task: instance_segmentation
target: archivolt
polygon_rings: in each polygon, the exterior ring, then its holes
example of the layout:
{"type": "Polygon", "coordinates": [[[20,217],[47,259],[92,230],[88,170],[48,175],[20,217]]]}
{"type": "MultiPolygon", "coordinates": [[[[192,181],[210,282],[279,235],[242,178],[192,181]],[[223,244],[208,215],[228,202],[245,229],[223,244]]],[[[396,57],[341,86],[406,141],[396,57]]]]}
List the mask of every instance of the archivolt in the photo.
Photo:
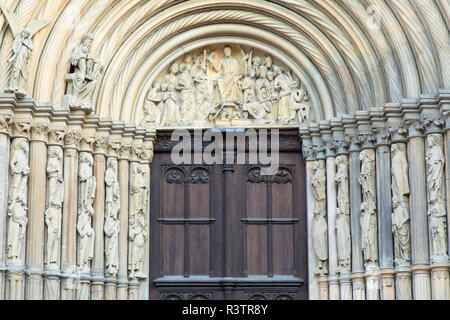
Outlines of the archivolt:
{"type": "MultiPolygon", "coordinates": [[[[19,15],[22,27],[35,18],[53,18],[52,24],[37,34],[33,41],[35,49],[32,55],[30,77],[26,88],[30,95],[38,101],[59,105],[65,90],[64,76],[69,70],[69,55],[86,31],[94,34],[93,54],[99,57],[107,68],[95,97],[97,111],[99,115],[138,121],[143,92],[147,90],[153,69],[162,64],[163,56],[158,60],[154,52],[164,52],[169,57],[177,48],[173,47],[169,53],[163,47],[173,39],[180,39],[180,34],[192,37],[179,40],[185,45],[200,38],[201,34],[193,35],[189,30],[201,31],[204,26],[212,26],[208,37],[226,35],[227,24],[251,26],[261,38],[254,39],[253,34],[244,33],[232,35],[245,41],[257,41],[270,45],[276,38],[285,43],[281,47],[295,46],[299,56],[303,55],[310,63],[303,62],[288,52],[283,53],[297,63],[318,101],[318,117],[327,117],[383,105],[388,102],[397,102],[403,98],[415,98],[421,94],[432,94],[440,88],[450,88],[449,11],[448,2],[439,0],[309,0],[291,0],[273,1],[239,0],[220,1],[198,0],[185,1],[163,0],[146,1],[140,0],[3,0],[5,4],[19,15]],[[374,9],[379,18],[380,28],[369,23],[375,16],[369,9],[374,9]]],[[[7,62],[13,39],[4,17],[0,15],[0,85],[4,87],[7,81],[7,62]]]]}

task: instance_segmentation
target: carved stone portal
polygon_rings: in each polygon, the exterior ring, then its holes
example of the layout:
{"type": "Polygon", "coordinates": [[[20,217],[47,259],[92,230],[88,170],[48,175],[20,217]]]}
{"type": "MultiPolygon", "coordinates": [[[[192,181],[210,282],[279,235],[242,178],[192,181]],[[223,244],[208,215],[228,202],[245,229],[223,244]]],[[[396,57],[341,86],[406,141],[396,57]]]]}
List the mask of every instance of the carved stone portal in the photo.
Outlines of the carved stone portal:
{"type": "Polygon", "coordinates": [[[310,109],[309,98],[300,80],[289,69],[274,62],[270,55],[261,56],[256,54],[254,49],[245,50],[241,47],[236,45],[216,46],[213,50],[205,48],[187,54],[171,64],[166,72],[158,76],[147,93],[144,104],[144,112],[145,116],[140,125],[152,127],[174,127],[187,125],[206,126],[213,124],[245,125],[284,124],[296,124],[308,121],[310,117],[310,109]]]}

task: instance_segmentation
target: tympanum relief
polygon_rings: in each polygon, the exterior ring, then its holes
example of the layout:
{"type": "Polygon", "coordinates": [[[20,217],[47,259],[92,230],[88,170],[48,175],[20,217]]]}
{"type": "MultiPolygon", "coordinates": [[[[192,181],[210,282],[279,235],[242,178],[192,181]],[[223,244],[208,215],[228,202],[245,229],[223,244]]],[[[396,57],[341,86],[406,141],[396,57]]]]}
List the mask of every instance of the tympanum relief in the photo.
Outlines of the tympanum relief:
{"type": "Polygon", "coordinates": [[[105,265],[106,273],[112,276],[116,276],[118,271],[119,262],[118,251],[118,247],[120,226],[120,222],[118,218],[118,214],[120,210],[120,188],[118,180],[118,168],[117,159],[109,158],[107,164],[107,169],[105,173],[106,196],[105,203],[105,219],[104,230],[106,238],[105,239],[105,254],[106,258],[105,265]]]}
{"type": "Polygon", "coordinates": [[[93,204],[96,188],[96,181],[93,175],[93,159],[91,154],[86,152],[81,152],[79,156],[79,191],[78,214],[77,226],[78,236],[78,264],[80,272],[86,273],[90,273],[90,264],[93,257],[94,249],[94,230],[92,227],[92,218],[94,213],[93,204]]]}
{"type": "Polygon", "coordinates": [[[318,160],[313,163],[313,169],[312,184],[315,203],[314,208],[312,224],[312,242],[313,248],[316,258],[316,268],[315,273],[318,275],[324,275],[328,274],[328,229],[326,217],[326,177],[325,162],[322,160],[318,160]]]}
{"type": "Polygon", "coordinates": [[[427,136],[427,150],[426,154],[427,172],[428,200],[428,208],[429,224],[431,239],[431,259],[433,263],[448,262],[447,249],[447,236],[446,213],[444,189],[444,175],[445,159],[443,151],[443,136],[440,134],[432,134],[427,136]]]}
{"type": "Polygon", "coordinates": [[[64,182],[61,162],[63,157],[63,152],[59,147],[49,149],[47,165],[46,172],[47,170],[47,205],[45,213],[45,221],[47,228],[47,246],[45,263],[49,269],[57,269],[58,267],[59,241],[61,237],[61,220],[62,208],[64,197],[64,182]]]}
{"type": "Polygon", "coordinates": [[[411,261],[410,234],[409,198],[410,189],[409,188],[408,165],[406,154],[406,144],[393,144],[391,149],[392,161],[392,206],[393,210],[392,215],[392,229],[394,237],[395,262],[397,266],[410,265],[411,261]]]}
{"type": "Polygon", "coordinates": [[[7,260],[9,264],[18,265],[22,265],[22,249],[24,244],[28,219],[27,214],[28,209],[27,204],[27,186],[30,169],[28,164],[29,148],[27,140],[20,138],[16,138],[13,142],[11,147],[10,168],[11,179],[10,184],[8,205],[8,218],[9,216],[7,243],[7,260]]]}
{"type": "Polygon", "coordinates": [[[309,98],[300,81],[289,69],[274,62],[270,55],[257,55],[254,49],[244,50],[241,46],[232,45],[216,46],[214,49],[206,48],[189,53],[171,64],[167,71],[156,78],[147,93],[144,104],[144,118],[140,124],[152,127],[172,127],[192,125],[197,126],[206,126],[214,124],[248,125],[293,124],[308,121],[310,117],[310,109],[309,98]]]}
{"type": "Polygon", "coordinates": [[[337,187],[337,197],[336,220],[336,226],[338,262],[338,272],[350,272],[351,248],[350,219],[349,194],[348,169],[348,160],[347,156],[338,156],[336,159],[336,164],[337,170],[335,180],[337,187]]]}
{"type": "Polygon", "coordinates": [[[362,231],[362,237],[361,235],[363,253],[366,266],[376,265],[378,261],[377,234],[377,212],[375,186],[375,152],[371,149],[367,149],[360,152],[361,169],[359,181],[362,187],[361,220],[360,220],[362,231]]]}

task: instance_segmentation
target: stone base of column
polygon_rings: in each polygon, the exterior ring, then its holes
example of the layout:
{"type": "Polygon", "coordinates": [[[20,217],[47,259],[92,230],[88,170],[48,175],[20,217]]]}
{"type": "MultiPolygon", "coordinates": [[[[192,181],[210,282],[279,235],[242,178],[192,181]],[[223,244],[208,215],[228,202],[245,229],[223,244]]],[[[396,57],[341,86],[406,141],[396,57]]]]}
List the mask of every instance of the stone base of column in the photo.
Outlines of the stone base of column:
{"type": "Polygon", "coordinates": [[[128,285],[128,300],[138,300],[138,296],[139,282],[137,279],[130,279],[128,285]]]}
{"type": "Polygon", "coordinates": [[[81,274],[77,284],[76,297],[77,300],[90,300],[90,275],[88,274],[81,274]]]}
{"type": "Polygon", "coordinates": [[[6,267],[2,265],[0,265],[0,300],[4,300],[5,298],[5,281],[6,267]]]}
{"type": "Polygon", "coordinates": [[[92,276],[91,279],[91,295],[90,299],[93,300],[104,300],[104,290],[105,278],[102,276],[92,276]]]}
{"type": "Polygon", "coordinates": [[[105,300],[116,300],[117,298],[117,279],[114,277],[107,277],[105,281],[105,300]]]}
{"type": "Polygon", "coordinates": [[[366,299],[369,300],[379,300],[379,288],[380,270],[379,270],[378,266],[373,265],[369,265],[367,266],[366,267],[366,271],[364,275],[366,286],[366,299]]]}
{"type": "Polygon", "coordinates": [[[396,299],[399,300],[412,300],[412,280],[411,267],[407,266],[402,266],[404,267],[397,267],[396,270],[396,299]]]}
{"type": "Polygon", "coordinates": [[[117,284],[117,300],[128,300],[128,279],[126,278],[120,278],[120,275],[117,284]]]}
{"type": "Polygon", "coordinates": [[[8,266],[6,271],[5,300],[24,300],[24,267],[20,267],[8,266]]]}
{"type": "Polygon", "coordinates": [[[328,280],[328,276],[324,275],[321,275],[319,278],[318,282],[319,284],[320,300],[329,300],[329,295],[328,280]]]}
{"type": "Polygon", "coordinates": [[[60,293],[60,289],[61,285],[60,276],[61,276],[59,272],[55,270],[55,271],[51,270],[47,270],[45,273],[44,288],[44,300],[60,300],[61,297],[60,293]]]}
{"type": "Polygon", "coordinates": [[[430,269],[429,265],[416,265],[412,267],[413,279],[413,289],[414,287],[413,296],[414,300],[431,300],[431,288],[430,273],[430,269]]]}
{"type": "Polygon", "coordinates": [[[381,300],[395,300],[395,270],[391,268],[388,268],[380,270],[381,286],[380,295],[381,293],[381,300]]]}
{"type": "Polygon", "coordinates": [[[42,300],[43,296],[43,276],[42,271],[35,270],[31,271],[32,270],[27,270],[26,273],[25,300],[42,300]]]}
{"type": "Polygon", "coordinates": [[[353,300],[365,300],[365,288],[364,273],[353,273],[351,277],[353,290],[353,300]]]}
{"type": "Polygon", "coordinates": [[[61,300],[75,300],[76,296],[76,291],[78,283],[78,281],[77,277],[73,274],[63,274],[62,277],[61,284],[61,288],[60,292],[61,296],[61,300]]]}
{"type": "Polygon", "coordinates": [[[340,291],[340,300],[352,300],[352,281],[351,274],[350,272],[346,273],[341,273],[340,277],[339,275],[340,291]]]}
{"type": "Polygon", "coordinates": [[[432,292],[432,300],[450,300],[450,283],[449,276],[450,264],[432,264],[431,267],[431,276],[432,284],[431,282],[432,292]]]}
{"type": "Polygon", "coordinates": [[[329,299],[332,300],[340,300],[340,294],[339,277],[336,275],[332,276],[329,276],[328,278],[329,292],[329,299]]]}

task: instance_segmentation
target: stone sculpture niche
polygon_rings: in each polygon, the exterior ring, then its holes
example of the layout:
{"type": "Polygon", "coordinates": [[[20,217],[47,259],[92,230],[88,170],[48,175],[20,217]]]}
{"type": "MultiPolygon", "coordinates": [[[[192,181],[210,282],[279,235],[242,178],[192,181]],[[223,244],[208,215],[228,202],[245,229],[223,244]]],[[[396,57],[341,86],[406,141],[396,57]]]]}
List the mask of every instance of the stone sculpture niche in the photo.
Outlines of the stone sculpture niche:
{"type": "Polygon", "coordinates": [[[256,54],[254,49],[250,49],[246,52],[242,47],[234,45],[216,46],[213,50],[205,48],[187,54],[171,64],[167,71],[156,78],[147,93],[144,103],[144,118],[140,125],[151,127],[206,126],[215,124],[232,125],[293,125],[310,120],[310,109],[309,98],[300,80],[292,74],[291,70],[274,62],[270,55],[261,56],[256,54]]]}

